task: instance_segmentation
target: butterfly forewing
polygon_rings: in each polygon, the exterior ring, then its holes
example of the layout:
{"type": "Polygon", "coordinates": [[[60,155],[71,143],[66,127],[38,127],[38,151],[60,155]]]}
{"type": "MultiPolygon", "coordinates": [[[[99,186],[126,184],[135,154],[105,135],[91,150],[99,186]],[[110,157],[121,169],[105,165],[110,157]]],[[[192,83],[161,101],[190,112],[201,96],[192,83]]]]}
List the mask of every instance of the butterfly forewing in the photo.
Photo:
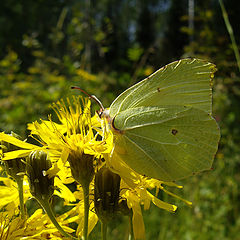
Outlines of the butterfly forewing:
{"type": "Polygon", "coordinates": [[[162,107],[139,107],[132,109],[125,110],[117,115],[114,120],[114,128],[121,129],[121,133],[116,132],[116,139],[114,153],[124,161],[138,173],[165,181],[172,181],[180,179],[204,170],[210,169],[217,150],[218,143],[220,136],[218,127],[215,121],[209,114],[202,110],[184,106],[176,106],[162,107]]]}
{"type": "Polygon", "coordinates": [[[116,98],[110,107],[110,116],[113,117],[118,113],[130,108],[134,108],[142,106],[166,106],[173,105],[192,106],[207,112],[211,114],[212,108],[212,81],[213,75],[216,70],[214,65],[205,61],[197,59],[184,59],[169,64],[157,71],[147,78],[128,89],[116,98]]]}

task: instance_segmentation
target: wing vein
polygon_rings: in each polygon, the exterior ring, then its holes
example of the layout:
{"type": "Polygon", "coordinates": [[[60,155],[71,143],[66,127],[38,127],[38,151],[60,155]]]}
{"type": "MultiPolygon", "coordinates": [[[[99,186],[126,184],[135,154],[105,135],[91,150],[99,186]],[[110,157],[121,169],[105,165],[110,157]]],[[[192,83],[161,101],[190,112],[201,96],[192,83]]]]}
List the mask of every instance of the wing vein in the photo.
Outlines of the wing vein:
{"type": "MultiPolygon", "coordinates": [[[[180,142],[174,143],[166,143],[152,139],[145,136],[140,135],[133,133],[128,132],[129,135],[131,135],[141,138],[148,140],[148,141],[158,143],[163,145],[167,145],[171,144],[172,145],[180,145],[181,143],[184,144],[184,143],[190,145],[197,147],[203,150],[204,152],[206,148],[204,147],[200,147],[199,144],[187,143],[183,141],[178,138],[176,139],[180,142]]],[[[211,147],[213,149],[214,149],[216,148],[209,144],[207,144],[204,142],[199,141],[197,142],[203,145],[211,147]]],[[[193,137],[185,135],[181,133],[181,135],[186,136],[189,138],[190,138],[195,141],[195,139],[193,137]]]]}
{"type": "Polygon", "coordinates": [[[123,136],[126,137],[128,140],[129,141],[134,145],[142,152],[151,160],[160,168],[164,171],[162,172],[166,172],[164,173],[171,179],[170,175],[167,173],[165,169],[163,169],[161,165],[156,161],[147,153],[137,144],[125,135],[123,136]]]}

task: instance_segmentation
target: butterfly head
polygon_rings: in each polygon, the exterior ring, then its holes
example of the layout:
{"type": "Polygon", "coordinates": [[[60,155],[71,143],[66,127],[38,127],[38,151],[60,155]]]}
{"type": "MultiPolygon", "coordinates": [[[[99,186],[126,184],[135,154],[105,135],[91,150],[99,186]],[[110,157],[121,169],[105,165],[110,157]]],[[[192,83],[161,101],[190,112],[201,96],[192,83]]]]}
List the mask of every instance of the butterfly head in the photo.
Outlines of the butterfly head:
{"type": "Polygon", "coordinates": [[[109,112],[110,112],[109,109],[100,109],[100,111],[97,111],[98,114],[101,119],[102,117],[107,119],[109,123],[111,120],[111,118],[109,112]]]}

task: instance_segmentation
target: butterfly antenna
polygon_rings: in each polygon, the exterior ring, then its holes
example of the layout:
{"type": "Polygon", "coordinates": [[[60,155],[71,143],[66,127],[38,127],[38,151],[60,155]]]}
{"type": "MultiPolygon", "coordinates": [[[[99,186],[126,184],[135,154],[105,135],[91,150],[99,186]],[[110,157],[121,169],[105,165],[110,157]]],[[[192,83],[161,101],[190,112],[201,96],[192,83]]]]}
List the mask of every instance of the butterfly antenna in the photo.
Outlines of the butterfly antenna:
{"type": "Polygon", "coordinates": [[[75,89],[79,90],[90,98],[94,100],[100,107],[103,112],[104,108],[101,102],[95,95],[91,95],[89,94],[85,91],[79,87],[75,86],[72,86],[71,89],[75,89]]]}

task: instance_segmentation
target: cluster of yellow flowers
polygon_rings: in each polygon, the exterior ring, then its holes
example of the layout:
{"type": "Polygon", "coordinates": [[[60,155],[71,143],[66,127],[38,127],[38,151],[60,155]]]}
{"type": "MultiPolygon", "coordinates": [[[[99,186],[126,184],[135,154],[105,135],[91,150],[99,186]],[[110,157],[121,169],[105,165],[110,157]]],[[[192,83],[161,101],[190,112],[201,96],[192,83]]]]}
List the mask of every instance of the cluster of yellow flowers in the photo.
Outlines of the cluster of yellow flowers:
{"type": "MultiPolygon", "coordinates": [[[[0,188],[1,227],[0,232],[1,239],[86,239],[100,219],[102,226],[102,238],[106,240],[106,227],[109,221],[113,220],[116,215],[125,215],[129,217],[131,224],[130,239],[145,239],[145,231],[142,210],[149,209],[151,202],[158,207],[171,212],[176,211],[176,206],[162,201],[157,198],[159,189],[179,199],[179,197],[164,189],[166,185],[181,188],[178,185],[161,181],[143,176],[137,173],[118,157],[111,154],[114,146],[113,135],[106,122],[96,114],[92,116],[91,111],[91,103],[88,98],[74,97],[71,102],[69,99],[52,104],[59,121],[58,124],[52,120],[51,116],[46,120],[37,121],[27,125],[31,138],[36,140],[36,145],[22,140],[15,134],[0,133],[2,170],[0,179],[1,183],[0,188]],[[56,218],[55,217],[49,203],[54,194],[63,199],[66,206],[71,206],[71,209],[56,218]],[[45,213],[38,209],[31,216],[26,210],[26,203],[31,197],[35,198],[43,208],[45,213]],[[77,229],[71,229],[69,223],[78,223],[77,229]],[[76,186],[74,191],[68,188],[69,184],[76,186]],[[156,195],[152,194],[152,189],[156,189],[156,195]]],[[[192,203],[180,198],[188,205],[192,203]]]]}

